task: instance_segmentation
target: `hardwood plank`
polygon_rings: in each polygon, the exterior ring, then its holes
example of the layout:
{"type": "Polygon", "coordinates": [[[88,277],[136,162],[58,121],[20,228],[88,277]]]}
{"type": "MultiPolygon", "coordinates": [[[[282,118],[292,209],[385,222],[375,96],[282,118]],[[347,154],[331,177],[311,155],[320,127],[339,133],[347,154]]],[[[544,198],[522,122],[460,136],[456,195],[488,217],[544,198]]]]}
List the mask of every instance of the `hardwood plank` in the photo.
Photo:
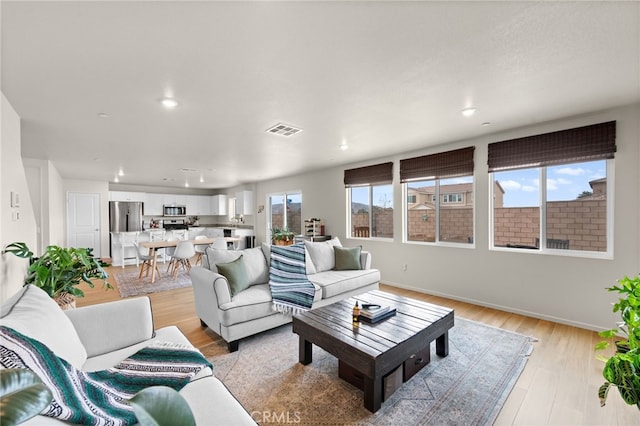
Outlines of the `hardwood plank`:
{"type": "MultiPolygon", "coordinates": [[[[534,424],[539,425],[623,425],[640,424],[640,412],[636,408],[625,405],[615,389],[611,391],[606,407],[600,407],[596,389],[603,383],[601,362],[595,359],[593,345],[602,339],[595,332],[453,300],[406,289],[380,284],[380,290],[387,292],[454,309],[456,317],[470,319],[537,338],[532,355],[497,419],[496,425],[534,424]]],[[[209,329],[200,327],[200,321],[196,315],[192,288],[186,288],[148,295],[152,301],[154,321],[157,328],[175,324],[197,348],[203,349],[211,345],[222,344],[221,339],[209,329]]],[[[82,288],[87,296],[78,300],[77,305],[82,306],[121,299],[118,290],[105,291],[99,287],[92,289],[83,284],[82,288]]],[[[106,268],[111,276],[108,280],[114,285],[111,268],[106,268]]],[[[135,265],[126,267],[135,269],[135,265]]]]}

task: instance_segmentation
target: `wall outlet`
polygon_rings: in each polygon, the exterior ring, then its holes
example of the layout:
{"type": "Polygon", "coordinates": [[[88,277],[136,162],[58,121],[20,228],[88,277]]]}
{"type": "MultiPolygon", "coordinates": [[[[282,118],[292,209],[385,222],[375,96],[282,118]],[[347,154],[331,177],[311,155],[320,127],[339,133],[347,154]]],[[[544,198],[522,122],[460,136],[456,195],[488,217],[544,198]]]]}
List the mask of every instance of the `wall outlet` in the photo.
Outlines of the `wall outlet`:
{"type": "Polygon", "coordinates": [[[13,210],[11,214],[11,218],[12,222],[18,222],[20,219],[20,214],[19,210],[13,210]]]}
{"type": "Polygon", "coordinates": [[[408,264],[405,263],[403,267],[403,271],[406,272],[408,267],[408,264]]]}

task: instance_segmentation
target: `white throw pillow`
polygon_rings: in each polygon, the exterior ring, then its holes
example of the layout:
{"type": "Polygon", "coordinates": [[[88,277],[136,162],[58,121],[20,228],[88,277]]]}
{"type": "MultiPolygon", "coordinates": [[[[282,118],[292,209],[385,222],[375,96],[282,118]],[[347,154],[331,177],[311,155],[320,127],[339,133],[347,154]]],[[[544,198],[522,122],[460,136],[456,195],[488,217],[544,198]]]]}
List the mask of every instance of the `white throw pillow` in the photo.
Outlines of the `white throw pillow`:
{"type": "Polygon", "coordinates": [[[248,283],[249,285],[269,283],[269,266],[264,255],[262,248],[256,247],[257,248],[246,249],[241,251],[243,256],[244,264],[246,270],[248,283]]]}
{"type": "Polygon", "coordinates": [[[333,269],[335,266],[335,257],[333,248],[335,242],[331,239],[330,241],[316,242],[304,241],[306,251],[308,252],[317,273],[333,269]]]}
{"type": "Polygon", "coordinates": [[[37,340],[44,344],[58,356],[66,360],[77,369],[81,369],[87,358],[87,352],[71,321],[52,298],[44,290],[29,284],[1,305],[0,325],[9,327],[29,337],[37,340]]]}
{"type": "Polygon", "coordinates": [[[241,251],[221,249],[206,247],[205,253],[210,270],[218,274],[218,270],[215,264],[222,263],[229,263],[234,261],[241,256],[241,251]]]}

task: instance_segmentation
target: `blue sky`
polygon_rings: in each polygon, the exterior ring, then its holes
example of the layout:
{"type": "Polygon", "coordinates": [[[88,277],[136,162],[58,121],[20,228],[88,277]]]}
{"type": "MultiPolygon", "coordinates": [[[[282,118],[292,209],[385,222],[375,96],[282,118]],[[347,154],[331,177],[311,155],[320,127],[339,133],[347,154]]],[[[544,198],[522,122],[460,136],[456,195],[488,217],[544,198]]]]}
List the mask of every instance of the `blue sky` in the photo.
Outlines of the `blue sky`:
{"type": "MultiPolygon", "coordinates": [[[[584,191],[592,191],[588,181],[606,177],[606,160],[547,167],[547,201],[573,200],[584,191]]],[[[504,202],[504,207],[535,206],[539,204],[539,183],[538,169],[526,169],[513,171],[499,172],[494,174],[496,180],[498,180],[505,191],[504,202]]]]}
{"type": "MultiPolygon", "coordinates": [[[[573,200],[584,191],[592,191],[588,181],[606,177],[606,160],[547,167],[547,201],[573,200]]],[[[525,169],[495,173],[495,177],[500,183],[505,191],[504,200],[504,207],[538,206],[539,202],[539,182],[538,169],[525,169]]],[[[377,188],[372,202],[376,205],[381,205],[386,202],[389,207],[388,200],[393,200],[393,190],[391,185],[377,188]]],[[[368,187],[357,187],[352,189],[352,201],[368,205],[368,187]]],[[[452,183],[459,183],[456,179],[443,180],[441,184],[452,183]]],[[[421,183],[415,186],[423,186],[421,183]]]]}

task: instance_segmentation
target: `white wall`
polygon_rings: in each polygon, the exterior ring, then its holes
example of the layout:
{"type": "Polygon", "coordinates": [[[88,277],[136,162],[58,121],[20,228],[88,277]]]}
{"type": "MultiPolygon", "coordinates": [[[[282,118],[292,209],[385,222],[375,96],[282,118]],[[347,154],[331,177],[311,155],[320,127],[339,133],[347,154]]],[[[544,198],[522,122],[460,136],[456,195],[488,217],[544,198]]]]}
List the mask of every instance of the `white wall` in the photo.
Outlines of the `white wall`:
{"type": "MultiPolygon", "coordinates": [[[[18,241],[24,242],[31,248],[37,246],[36,226],[26,178],[20,153],[21,148],[20,131],[20,118],[2,93],[1,95],[0,112],[1,119],[0,144],[0,245],[3,249],[7,244],[18,241]],[[17,192],[20,196],[20,208],[11,208],[11,192],[17,192]],[[19,221],[12,220],[12,213],[19,213],[19,221]]],[[[1,254],[0,259],[0,301],[3,301],[21,288],[28,263],[27,259],[20,259],[11,254],[1,254]]]]}
{"type": "Polygon", "coordinates": [[[65,218],[63,180],[56,168],[49,160],[23,158],[24,165],[33,205],[36,222],[38,229],[38,254],[42,253],[45,247],[52,245],[64,246],[65,239],[63,223],[65,218]]]}
{"type": "MultiPolygon", "coordinates": [[[[303,192],[303,217],[320,217],[326,222],[327,233],[339,236],[345,246],[361,245],[373,253],[373,266],[381,270],[382,282],[532,316],[592,329],[612,328],[616,317],[611,312],[610,302],[616,298],[603,290],[625,274],[634,275],[640,273],[640,175],[638,170],[640,162],[640,104],[475,138],[433,148],[296,176],[259,183],[256,187],[256,204],[265,204],[268,193],[297,189],[303,192]],[[487,144],[495,141],[581,126],[617,119],[617,151],[615,161],[615,201],[614,260],[545,255],[528,252],[498,252],[489,250],[489,205],[487,161],[487,144]],[[402,194],[398,171],[400,159],[443,151],[475,145],[476,215],[476,243],[474,249],[423,245],[402,243],[402,194]],[[394,241],[346,240],[346,200],[343,179],[344,169],[394,160],[394,241]]],[[[257,241],[266,241],[266,211],[257,216],[255,225],[257,241]]]]}

